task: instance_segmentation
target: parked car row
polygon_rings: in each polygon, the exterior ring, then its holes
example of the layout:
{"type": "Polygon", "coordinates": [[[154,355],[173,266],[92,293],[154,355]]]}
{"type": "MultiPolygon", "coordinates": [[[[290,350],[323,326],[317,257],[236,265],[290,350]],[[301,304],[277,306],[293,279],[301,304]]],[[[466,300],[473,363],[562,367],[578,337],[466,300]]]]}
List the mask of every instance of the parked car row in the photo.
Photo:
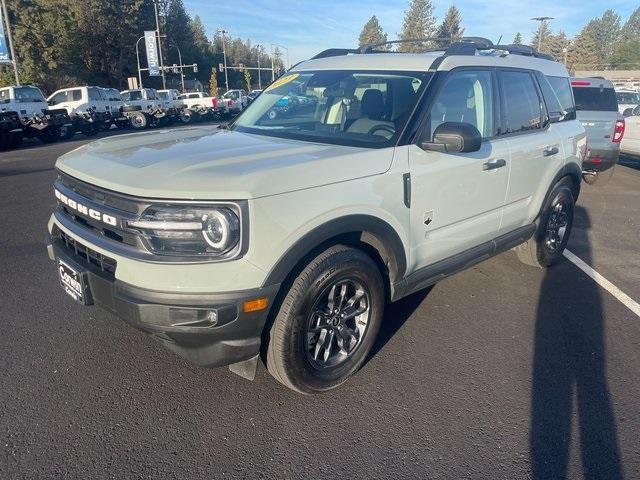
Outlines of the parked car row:
{"type": "Polygon", "coordinates": [[[17,147],[24,138],[37,138],[46,144],[62,139],[71,139],[77,132],[89,136],[113,127],[140,129],[168,126],[174,123],[189,123],[195,121],[219,120],[238,113],[244,109],[250,101],[244,90],[230,90],[219,99],[200,92],[181,94],[175,89],[158,90],[151,88],[130,89],[120,92],[114,88],[104,88],[96,86],[85,86],[60,89],[46,99],[39,88],[30,85],[0,88],[0,150],[17,147]]]}

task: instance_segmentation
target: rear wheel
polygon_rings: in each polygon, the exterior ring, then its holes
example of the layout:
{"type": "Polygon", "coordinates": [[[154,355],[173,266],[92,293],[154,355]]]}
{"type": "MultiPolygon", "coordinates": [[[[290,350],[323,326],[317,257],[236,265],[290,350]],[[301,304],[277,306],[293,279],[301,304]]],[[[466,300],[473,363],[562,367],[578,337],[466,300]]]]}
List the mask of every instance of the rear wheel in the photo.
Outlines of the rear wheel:
{"type": "Polygon", "coordinates": [[[75,134],[76,133],[75,128],[73,125],[65,125],[61,127],[61,138],[64,140],[68,140],[72,138],[75,134]]]}
{"type": "Polygon", "coordinates": [[[533,237],[515,249],[520,260],[526,264],[543,268],[551,266],[561,261],[569,238],[572,226],[575,202],[571,186],[571,182],[568,178],[557,183],[549,195],[542,213],[539,224],[533,237]]]}
{"type": "Polygon", "coordinates": [[[147,128],[148,124],[148,117],[142,112],[138,111],[130,114],[129,117],[132,128],[139,130],[147,128]]]}
{"type": "Polygon", "coordinates": [[[267,351],[267,368],[276,379],[287,387],[304,394],[319,393],[339,386],[361,367],[374,342],[382,320],[384,305],[384,284],[377,266],[369,256],[359,250],[344,246],[334,246],[319,255],[306,266],[293,282],[280,306],[270,331],[270,338],[267,351]]]}

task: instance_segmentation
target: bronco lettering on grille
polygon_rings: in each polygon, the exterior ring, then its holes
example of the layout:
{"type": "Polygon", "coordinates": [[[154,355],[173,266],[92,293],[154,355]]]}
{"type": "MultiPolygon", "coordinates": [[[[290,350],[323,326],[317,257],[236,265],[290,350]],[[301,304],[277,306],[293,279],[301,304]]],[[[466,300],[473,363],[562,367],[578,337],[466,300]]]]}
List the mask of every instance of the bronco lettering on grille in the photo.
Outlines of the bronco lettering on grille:
{"type": "Polygon", "coordinates": [[[106,214],[82,204],[70,198],[56,189],[54,189],[55,197],[62,203],[71,209],[81,214],[111,226],[117,226],[118,222],[116,217],[106,214]]]}

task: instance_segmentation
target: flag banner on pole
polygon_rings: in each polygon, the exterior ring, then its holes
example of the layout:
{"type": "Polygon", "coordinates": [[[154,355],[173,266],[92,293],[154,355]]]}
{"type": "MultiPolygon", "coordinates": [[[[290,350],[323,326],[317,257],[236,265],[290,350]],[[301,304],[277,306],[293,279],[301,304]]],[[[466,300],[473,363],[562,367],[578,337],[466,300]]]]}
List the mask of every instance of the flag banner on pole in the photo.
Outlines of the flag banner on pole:
{"type": "Polygon", "coordinates": [[[2,11],[0,8],[0,64],[8,64],[12,63],[8,53],[7,44],[4,27],[4,20],[2,15],[2,11]]]}
{"type": "Polygon", "coordinates": [[[160,71],[156,37],[155,31],[145,31],[144,33],[149,75],[152,76],[160,76],[160,71]]]}

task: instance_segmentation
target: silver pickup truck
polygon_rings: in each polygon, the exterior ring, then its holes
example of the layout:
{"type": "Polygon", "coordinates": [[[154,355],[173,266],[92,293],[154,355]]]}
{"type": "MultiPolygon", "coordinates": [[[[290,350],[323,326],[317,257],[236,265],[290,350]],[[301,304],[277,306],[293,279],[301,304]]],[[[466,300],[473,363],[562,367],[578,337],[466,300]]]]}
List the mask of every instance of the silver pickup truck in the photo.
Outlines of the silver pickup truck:
{"type": "Polygon", "coordinates": [[[615,90],[613,84],[608,80],[601,78],[572,78],[571,82],[577,111],[577,117],[586,130],[589,153],[583,163],[583,170],[591,173],[594,181],[598,174],[610,169],[617,163],[620,151],[620,143],[623,137],[625,128],[625,121],[623,115],[619,113],[615,90]]]}

